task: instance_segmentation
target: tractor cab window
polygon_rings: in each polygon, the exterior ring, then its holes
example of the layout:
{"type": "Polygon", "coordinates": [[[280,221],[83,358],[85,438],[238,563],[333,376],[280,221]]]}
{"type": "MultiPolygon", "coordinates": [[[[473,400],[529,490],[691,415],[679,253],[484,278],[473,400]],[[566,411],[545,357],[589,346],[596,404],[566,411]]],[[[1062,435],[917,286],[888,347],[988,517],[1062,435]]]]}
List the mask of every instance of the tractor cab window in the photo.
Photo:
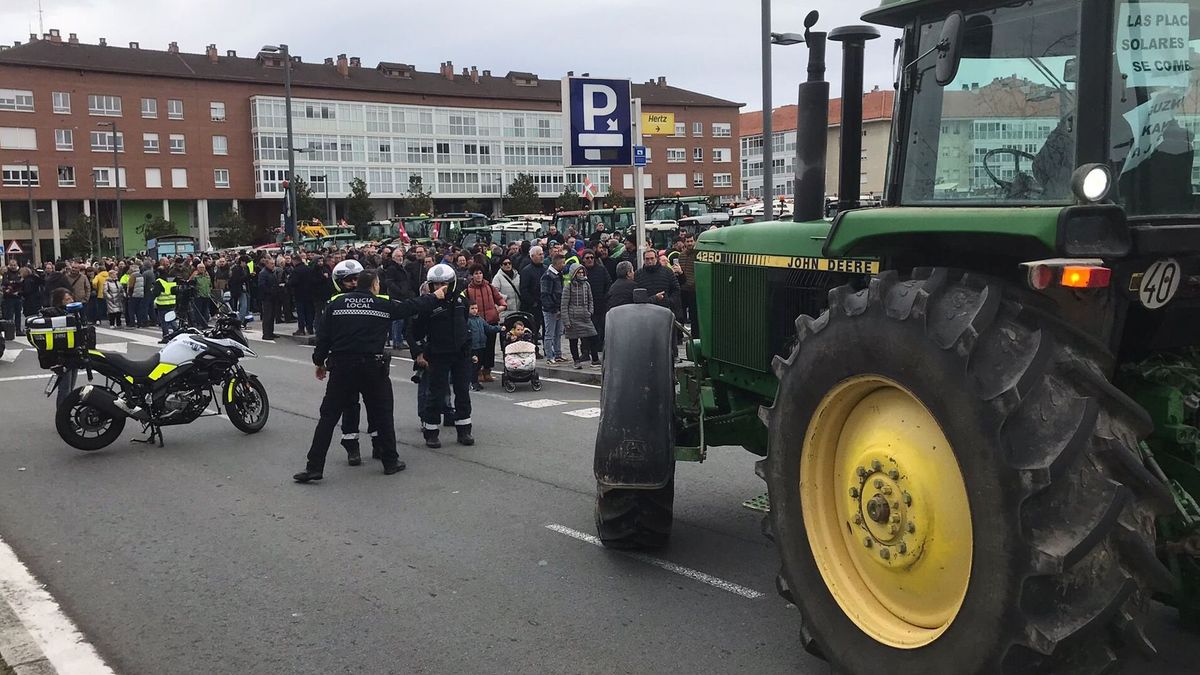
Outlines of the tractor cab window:
{"type": "MultiPolygon", "coordinates": [[[[936,51],[908,67],[905,80],[910,114],[905,147],[901,201],[906,204],[943,204],[947,202],[980,205],[1063,203],[1071,201],[1070,180],[1075,158],[1075,86],[1080,17],[1078,3],[1032,0],[965,14],[961,48],[962,59],[955,79],[943,88],[935,80],[936,51]]],[[[919,25],[919,55],[939,44],[943,18],[919,25]]]]}
{"type": "Polygon", "coordinates": [[[1117,0],[1114,13],[1115,33],[1109,157],[1114,174],[1118,176],[1116,197],[1131,217],[1170,214],[1187,215],[1196,213],[1200,184],[1200,159],[1195,151],[1195,141],[1200,125],[1200,26],[1200,0],[1185,2],[1131,2],[1117,0]]]}

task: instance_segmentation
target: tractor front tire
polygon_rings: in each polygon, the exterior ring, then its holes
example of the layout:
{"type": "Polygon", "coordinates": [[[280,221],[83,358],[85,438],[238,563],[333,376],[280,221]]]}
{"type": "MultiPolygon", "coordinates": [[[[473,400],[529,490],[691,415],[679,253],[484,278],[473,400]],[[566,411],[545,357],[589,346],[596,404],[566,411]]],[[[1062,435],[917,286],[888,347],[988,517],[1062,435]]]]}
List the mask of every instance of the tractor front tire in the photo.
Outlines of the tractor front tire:
{"type": "Polygon", "coordinates": [[[1112,356],[1100,345],[1025,302],[1017,290],[991,278],[925,268],[906,281],[891,271],[872,279],[868,289],[838,288],[829,293],[829,308],[819,319],[799,318],[796,350],[774,364],[780,387],[774,406],[764,411],[770,438],[765,470],[771,502],[770,525],[782,559],[778,588],[802,613],[801,644],[826,659],[839,671],[854,675],[885,670],[892,675],[940,673],[1103,673],[1129,649],[1148,657],[1155,651],[1139,626],[1149,591],[1170,584],[1170,575],[1155,557],[1154,517],[1172,503],[1166,486],[1144,468],[1136,443],[1151,430],[1148,415],[1107,380],[1112,356]]]}

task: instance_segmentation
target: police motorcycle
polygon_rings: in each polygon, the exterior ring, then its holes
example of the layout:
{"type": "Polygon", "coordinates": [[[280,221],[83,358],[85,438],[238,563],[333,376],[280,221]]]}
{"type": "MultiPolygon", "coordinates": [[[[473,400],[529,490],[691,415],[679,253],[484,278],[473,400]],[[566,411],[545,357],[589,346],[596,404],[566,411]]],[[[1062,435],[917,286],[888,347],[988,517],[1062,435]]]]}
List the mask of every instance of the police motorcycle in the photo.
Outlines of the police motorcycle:
{"type": "MultiPolygon", "coordinates": [[[[73,380],[68,371],[85,371],[88,383],[70,392],[59,404],[55,418],[56,431],[67,444],[84,451],[100,450],[114,442],[121,434],[128,418],[140,423],[147,437],[133,442],[163,444],[162,427],[188,424],[201,417],[225,414],[236,429],[250,435],[264,428],[270,412],[267,392],[256,376],[243,370],[240,359],[256,357],[242,331],[246,323],[221,302],[211,328],[202,331],[187,325],[185,317],[159,353],[143,361],[96,349],[95,329],[82,318],[83,303],[72,303],[66,306],[66,316],[40,316],[27,321],[27,338],[37,349],[40,365],[54,373],[46,394],[73,380]]],[[[168,321],[176,320],[168,313],[168,321]]]]}

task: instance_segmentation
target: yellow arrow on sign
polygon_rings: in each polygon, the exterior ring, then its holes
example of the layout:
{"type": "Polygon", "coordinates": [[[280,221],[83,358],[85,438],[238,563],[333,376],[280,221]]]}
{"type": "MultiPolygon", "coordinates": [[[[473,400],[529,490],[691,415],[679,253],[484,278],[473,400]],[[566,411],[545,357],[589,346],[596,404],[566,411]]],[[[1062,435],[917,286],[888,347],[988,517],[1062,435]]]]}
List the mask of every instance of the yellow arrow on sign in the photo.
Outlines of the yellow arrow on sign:
{"type": "Polygon", "coordinates": [[[651,112],[642,112],[642,125],[643,133],[649,135],[665,135],[674,133],[675,123],[675,113],[651,112]]]}

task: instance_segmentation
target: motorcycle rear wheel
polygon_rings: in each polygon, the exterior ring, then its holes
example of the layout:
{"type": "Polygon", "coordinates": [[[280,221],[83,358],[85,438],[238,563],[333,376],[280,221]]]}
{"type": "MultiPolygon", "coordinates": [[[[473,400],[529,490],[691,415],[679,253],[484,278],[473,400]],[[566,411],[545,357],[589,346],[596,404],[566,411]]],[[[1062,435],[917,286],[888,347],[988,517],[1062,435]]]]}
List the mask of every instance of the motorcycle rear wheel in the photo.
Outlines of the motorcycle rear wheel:
{"type": "Polygon", "coordinates": [[[113,443],[123,431],[125,424],[125,417],[115,418],[82,401],[82,389],[76,389],[69,394],[57,408],[55,416],[56,429],[61,438],[69,445],[77,449],[90,452],[102,449],[113,443]]]}

